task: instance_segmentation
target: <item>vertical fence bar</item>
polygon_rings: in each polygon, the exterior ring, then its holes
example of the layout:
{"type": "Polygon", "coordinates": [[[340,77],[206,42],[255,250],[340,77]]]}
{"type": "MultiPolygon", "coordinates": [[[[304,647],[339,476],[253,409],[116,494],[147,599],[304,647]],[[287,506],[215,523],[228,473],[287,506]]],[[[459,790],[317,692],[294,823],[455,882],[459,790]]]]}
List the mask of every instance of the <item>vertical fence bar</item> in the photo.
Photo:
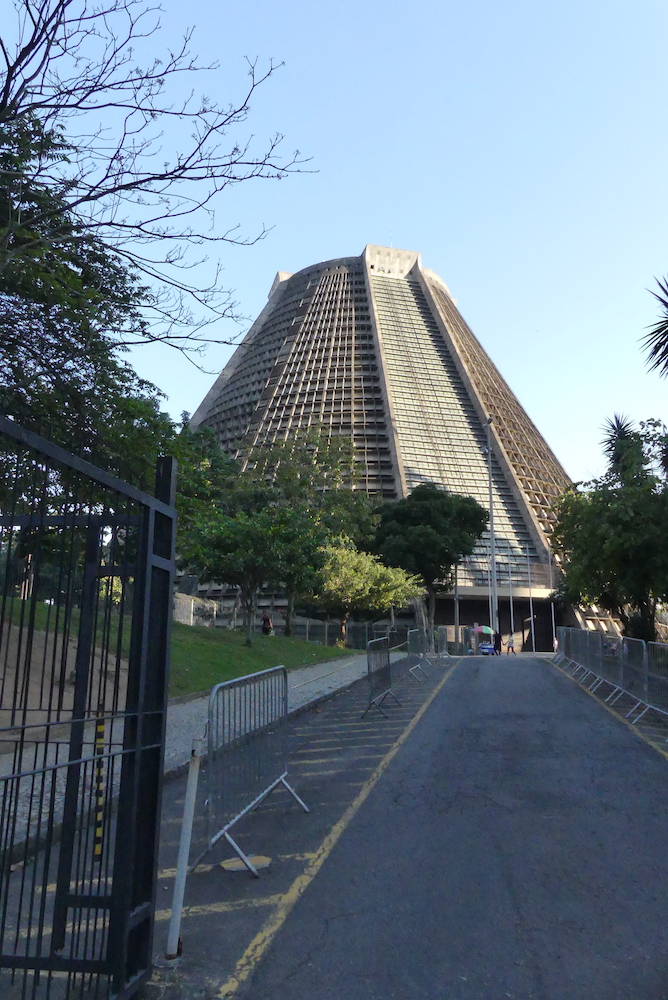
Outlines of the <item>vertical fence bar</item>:
{"type": "Polygon", "coordinates": [[[4,862],[0,869],[0,996],[18,975],[23,1000],[105,999],[111,991],[126,1000],[139,991],[150,974],[167,666],[173,560],[173,489],[165,496],[160,482],[174,482],[171,461],[159,462],[155,496],[150,496],[0,416],[0,707],[0,740],[14,747],[0,776],[0,845],[4,862]],[[142,545],[148,523],[152,524],[154,547],[142,545]],[[124,825],[128,803],[134,811],[134,822],[124,825]],[[137,649],[146,650],[146,666],[138,662],[137,649]],[[149,632],[143,629],[148,601],[149,632]],[[109,806],[118,801],[116,816],[109,806]],[[129,631],[131,655],[126,650],[129,631]]]}

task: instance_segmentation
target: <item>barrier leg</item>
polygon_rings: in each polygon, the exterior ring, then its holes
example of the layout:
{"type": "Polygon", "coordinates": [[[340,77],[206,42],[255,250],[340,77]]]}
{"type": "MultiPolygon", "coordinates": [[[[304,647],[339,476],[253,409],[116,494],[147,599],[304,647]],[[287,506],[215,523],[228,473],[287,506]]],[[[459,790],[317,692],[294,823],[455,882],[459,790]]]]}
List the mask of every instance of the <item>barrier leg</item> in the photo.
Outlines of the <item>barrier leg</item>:
{"type": "Polygon", "coordinates": [[[232,847],[251,873],[257,878],[260,877],[258,872],[250,860],[236,843],[226,830],[224,831],[223,836],[232,847]]]}
{"type": "Polygon", "coordinates": [[[382,699],[373,699],[369,704],[362,715],[360,720],[363,720],[368,712],[373,707],[377,708],[386,720],[388,716],[382,708],[382,699]]]}
{"type": "Polygon", "coordinates": [[[382,704],[385,698],[389,695],[391,695],[397,704],[401,706],[401,704],[391,689],[389,689],[381,695],[371,700],[361,717],[361,721],[365,717],[369,710],[373,707],[377,708],[385,718],[389,718],[382,708],[382,704]]]}
{"type": "MultiPolygon", "coordinates": [[[[400,679],[400,684],[410,674],[413,678],[419,682],[420,680],[416,673],[417,670],[420,669],[419,664],[415,664],[414,666],[408,668],[406,672],[400,679]]],[[[422,671],[426,675],[426,671],[422,671]]]]}
{"type": "Polygon", "coordinates": [[[187,784],[174,890],[165,958],[175,960],[181,953],[181,944],[180,935],[183,905],[191,842],[203,740],[194,739],[189,767],[187,784]]]}
{"type": "Polygon", "coordinates": [[[310,810],[301,799],[284,777],[282,777],[281,782],[283,785],[290,793],[307,814],[310,810]]]}

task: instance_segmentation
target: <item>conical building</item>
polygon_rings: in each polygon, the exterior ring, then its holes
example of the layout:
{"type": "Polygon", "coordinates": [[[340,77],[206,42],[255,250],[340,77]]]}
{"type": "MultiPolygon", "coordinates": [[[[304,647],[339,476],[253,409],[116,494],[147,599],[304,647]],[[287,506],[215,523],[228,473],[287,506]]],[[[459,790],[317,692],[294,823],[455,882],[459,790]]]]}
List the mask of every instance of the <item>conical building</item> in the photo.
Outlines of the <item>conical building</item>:
{"type": "MultiPolygon", "coordinates": [[[[281,440],[315,425],[352,438],[362,474],[360,487],[386,500],[404,497],[418,484],[432,481],[455,493],[472,495],[489,508],[488,439],[492,450],[491,472],[498,594],[546,598],[551,577],[548,539],[554,501],[570,483],[566,473],[459,313],[445,283],[422,265],[419,253],[368,245],[361,256],[321,262],[291,275],[279,271],[270,291],[268,303],[192,418],[192,426],[209,425],[227,453],[281,440]]],[[[460,596],[486,600],[491,582],[489,539],[487,535],[459,572],[460,596]]]]}

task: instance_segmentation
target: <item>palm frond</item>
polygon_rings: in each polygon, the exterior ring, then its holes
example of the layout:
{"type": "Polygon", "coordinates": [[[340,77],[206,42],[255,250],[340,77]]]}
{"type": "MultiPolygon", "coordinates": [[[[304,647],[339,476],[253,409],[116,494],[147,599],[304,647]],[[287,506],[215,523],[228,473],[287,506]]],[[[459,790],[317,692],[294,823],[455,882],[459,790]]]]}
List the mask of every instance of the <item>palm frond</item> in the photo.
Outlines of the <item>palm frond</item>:
{"type": "Polygon", "coordinates": [[[668,278],[655,279],[660,292],[649,289],[654,298],[659,302],[663,315],[649,328],[649,332],[641,339],[642,348],[647,351],[647,359],[650,371],[658,369],[662,377],[668,376],[668,278]]]}
{"type": "Polygon", "coordinates": [[[603,447],[604,452],[612,463],[616,455],[633,437],[635,433],[633,422],[629,417],[618,414],[614,414],[612,419],[608,418],[603,426],[604,436],[601,443],[603,447]]]}

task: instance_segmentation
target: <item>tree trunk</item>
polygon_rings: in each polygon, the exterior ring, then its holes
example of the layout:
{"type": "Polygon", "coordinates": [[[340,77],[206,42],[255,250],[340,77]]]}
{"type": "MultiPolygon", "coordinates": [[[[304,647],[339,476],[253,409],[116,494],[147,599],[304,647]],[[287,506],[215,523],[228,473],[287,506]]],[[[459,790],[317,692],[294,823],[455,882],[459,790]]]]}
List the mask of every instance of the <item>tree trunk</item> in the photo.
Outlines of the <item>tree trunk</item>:
{"type": "Polygon", "coordinates": [[[252,646],[253,627],[254,623],[255,601],[255,591],[241,595],[244,602],[245,627],[246,633],[245,645],[248,647],[252,646]]]}
{"type": "Polygon", "coordinates": [[[434,633],[435,611],[435,590],[432,585],[427,585],[428,603],[428,634],[427,638],[428,644],[428,650],[433,653],[434,649],[434,633]]]}
{"type": "Polygon", "coordinates": [[[340,628],[339,641],[345,645],[346,633],[346,624],[349,617],[349,613],[347,613],[340,619],[340,628]]]}
{"type": "Polygon", "coordinates": [[[290,590],[287,593],[287,602],[284,635],[288,637],[292,636],[292,628],[291,628],[294,609],[294,592],[290,590]]]}

